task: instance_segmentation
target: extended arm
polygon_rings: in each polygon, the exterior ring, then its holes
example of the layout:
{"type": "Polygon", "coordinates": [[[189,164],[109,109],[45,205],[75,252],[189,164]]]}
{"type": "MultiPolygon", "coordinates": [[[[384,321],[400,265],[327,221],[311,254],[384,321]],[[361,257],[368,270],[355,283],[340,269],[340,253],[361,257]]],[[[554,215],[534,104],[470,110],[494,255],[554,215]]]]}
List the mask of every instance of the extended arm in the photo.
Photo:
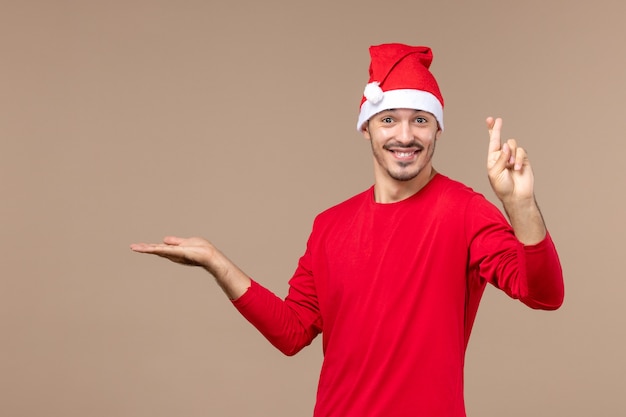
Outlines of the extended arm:
{"type": "Polygon", "coordinates": [[[290,292],[285,301],[255,282],[208,241],[202,238],[182,238],[169,236],[164,238],[163,243],[153,244],[139,243],[131,245],[131,249],[136,252],[154,254],[180,264],[202,267],[214,276],[218,284],[243,316],[251,323],[276,347],[287,355],[293,355],[309,344],[321,330],[320,318],[315,291],[311,278],[304,267],[300,266],[291,282],[290,292]]]}
{"type": "Polygon", "coordinates": [[[236,299],[243,295],[251,285],[251,279],[213,245],[208,241],[202,238],[182,238],[169,236],[164,238],[163,243],[155,244],[138,243],[131,245],[131,249],[136,252],[154,254],[180,264],[195,266],[201,266],[213,276],[226,295],[232,300],[236,299]]]}

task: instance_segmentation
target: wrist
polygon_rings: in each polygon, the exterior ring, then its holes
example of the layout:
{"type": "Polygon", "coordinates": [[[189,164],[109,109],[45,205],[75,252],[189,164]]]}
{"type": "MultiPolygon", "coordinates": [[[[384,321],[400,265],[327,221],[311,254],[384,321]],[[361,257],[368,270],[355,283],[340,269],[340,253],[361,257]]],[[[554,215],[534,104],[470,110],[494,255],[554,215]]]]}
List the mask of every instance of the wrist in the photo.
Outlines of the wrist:
{"type": "Polygon", "coordinates": [[[514,214],[519,212],[524,213],[531,213],[535,212],[539,213],[539,208],[533,195],[528,197],[521,198],[517,197],[508,197],[499,198],[502,204],[504,209],[508,215],[514,214]]]}
{"type": "Polygon", "coordinates": [[[205,258],[202,263],[202,267],[212,275],[216,278],[223,275],[227,272],[228,268],[228,260],[218,249],[213,246],[207,249],[207,254],[205,258]]]}

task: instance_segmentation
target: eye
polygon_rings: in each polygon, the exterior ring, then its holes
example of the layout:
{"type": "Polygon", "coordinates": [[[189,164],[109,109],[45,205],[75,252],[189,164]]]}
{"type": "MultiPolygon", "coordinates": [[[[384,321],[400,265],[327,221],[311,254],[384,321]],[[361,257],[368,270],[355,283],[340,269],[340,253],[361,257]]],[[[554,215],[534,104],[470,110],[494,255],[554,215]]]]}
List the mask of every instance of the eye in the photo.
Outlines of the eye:
{"type": "Polygon", "coordinates": [[[427,123],[428,121],[425,117],[419,116],[415,118],[415,122],[420,124],[427,123]]]}
{"type": "Polygon", "coordinates": [[[384,117],[380,120],[384,123],[392,123],[393,121],[392,117],[388,116],[384,117]]]}

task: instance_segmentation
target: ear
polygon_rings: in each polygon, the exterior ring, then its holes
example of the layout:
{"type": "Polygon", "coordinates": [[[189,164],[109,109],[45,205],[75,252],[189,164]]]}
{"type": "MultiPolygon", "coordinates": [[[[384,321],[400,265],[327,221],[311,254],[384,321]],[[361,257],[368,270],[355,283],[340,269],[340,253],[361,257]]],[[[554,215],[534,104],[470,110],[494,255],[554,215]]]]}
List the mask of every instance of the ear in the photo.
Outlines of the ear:
{"type": "Polygon", "coordinates": [[[361,132],[363,135],[367,140],[371,140],[371,136],[369,130],[369,121],[366,121],[361,129],[361,132]]]}
{"type": "Polygon", "coordinates": [[[438,141],[443,132],[443,131],[439,126],[438,129],[436,133],[435,140],[436,141],[438,141]]]}

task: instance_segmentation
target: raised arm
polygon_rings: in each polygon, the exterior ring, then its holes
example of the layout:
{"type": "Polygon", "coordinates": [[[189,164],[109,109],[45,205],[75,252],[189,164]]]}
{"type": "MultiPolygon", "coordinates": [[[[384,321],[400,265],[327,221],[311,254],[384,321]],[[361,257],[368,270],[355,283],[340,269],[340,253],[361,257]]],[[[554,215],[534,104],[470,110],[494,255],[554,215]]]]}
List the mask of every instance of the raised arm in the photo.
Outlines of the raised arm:
{"type": "Polygon", "coordinates": [[[546,237],[546,227],[534,195],[534,175],[526,151],[518,145],[516,139],[509,139],[502,144],[501,139],[502,118],[487,117],[486,122],[489,133],[489,142],[487,163],[488,175],[492,188],[498,198],[502,203],[517,238],[525,245],[532,245],[540,242],[546,237]]]}
{"type": "Polygon", "coordinates": [[[215,277],[218,284],[231,300],[235,300],[245,293],[251,285],[251,279],[213,245],[205,239],[196,237],[184,238],[168,236],[163,239],[163,243],[152,244],[142,243],[137,243],[130,246],[133,251],[137,252],[157,255],[179,264],[202,267],[215,277]]]}

